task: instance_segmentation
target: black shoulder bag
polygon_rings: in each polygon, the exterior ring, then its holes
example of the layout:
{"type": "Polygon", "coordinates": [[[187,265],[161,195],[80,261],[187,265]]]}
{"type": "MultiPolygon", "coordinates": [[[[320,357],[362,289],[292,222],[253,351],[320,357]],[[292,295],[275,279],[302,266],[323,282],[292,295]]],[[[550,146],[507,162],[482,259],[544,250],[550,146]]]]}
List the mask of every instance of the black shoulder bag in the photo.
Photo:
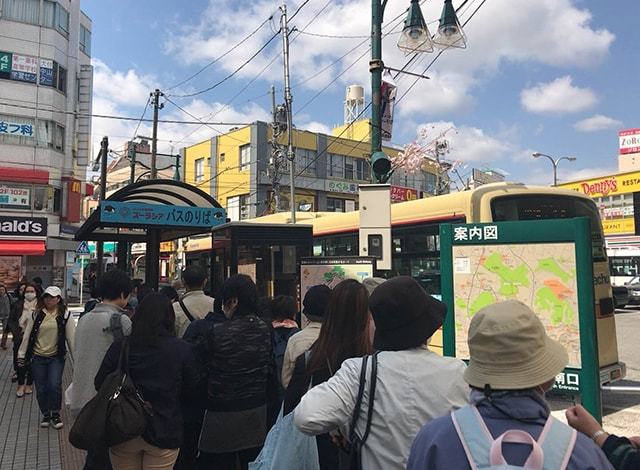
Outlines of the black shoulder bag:
{"type": "Polygon", "coordinates": [[[113,446],[142,435],[146,427],[146,416],[153,414],[150,406],[144,402],[130,378],[128,366],[128,340],[124,340],[116,370],[109,374],[105,379],[97,394],[82,408],[70,431],[69,440],[74,447],[86,450],[100,450],[113,446]]]}
{"type": "Polygon", "coordinates": [[[183,298],[179,298],[178,302],[189,321],[192,322],[196,319],[194,317],[189,311],[184,303],[183,298]]]}
{"type": "Polygon", "coordinates": [[[377,376],[377,366],[378,360],[376,351],[371,357],[371,375],[369,393],[368,409],[365,427],[362,437],[359,437],[356,432],[356,427],[361,410],[366,379],[366,375],[368,356],[363,357],[358,393],[353,413],[351,420],[348,439],[349,443],[348,454],[346,465],[341,464],[341,469],[356,470],[363,470],[361,453],[362,447],[366,441],[370,432],[372,416],[374,405],[377,376]]]}

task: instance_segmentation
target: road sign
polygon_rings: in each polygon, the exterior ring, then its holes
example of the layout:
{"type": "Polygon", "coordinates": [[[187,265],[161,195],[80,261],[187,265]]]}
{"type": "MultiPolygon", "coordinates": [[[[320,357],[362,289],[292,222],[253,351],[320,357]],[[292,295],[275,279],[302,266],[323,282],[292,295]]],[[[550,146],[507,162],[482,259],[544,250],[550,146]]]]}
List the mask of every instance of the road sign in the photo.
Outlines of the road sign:
{"type": "Polygon", "coordinates": [[[90,253],[89,247],[87,242],[86,241],[82,241],[78,246],[76,250],[76,254],[83,255],[89,255],[90,253]]]}
{"type": "Polygon", "coordinates": [[[447,315],[443,329],[445,355],[468,359],[467,333],[472,317],[478,310],[497,302],[510,299],[519,300],[530,306],[539,316],[549,335],[563,344],[569,355],[569,364],[556,378],[555,390],[581,395],[582,402],[591,414],[601,421],[600,383],[594,300],[593,261],[589,219],[585,217],[567,220],[531,221],[467,224],[444,224],[440,225],[442,291],[443,299],[452,315],[447,315]]]}

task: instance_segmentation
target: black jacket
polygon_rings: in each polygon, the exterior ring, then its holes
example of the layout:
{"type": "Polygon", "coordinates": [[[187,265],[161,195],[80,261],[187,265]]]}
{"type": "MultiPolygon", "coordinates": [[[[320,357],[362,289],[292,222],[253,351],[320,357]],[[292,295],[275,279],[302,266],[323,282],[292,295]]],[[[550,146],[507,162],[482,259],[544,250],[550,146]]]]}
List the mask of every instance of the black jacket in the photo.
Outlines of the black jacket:
{"type": "Polygon", "coordinates": [[[213,411],[237,411],[251,409],[264,405],[270,400],[274,399],[277,394],[270,330],[268,325],[254,314],[237,316],[217,325],[209,332],[206,340],[200,344],[198,355],[206,370],[207,376],[207,409],[213,411]]]}
{"type": "Polygon", "coordinates": [[[24,298],[19,298],[11,304],[9,316],[7,320],[6,331],[10,332],[15,340],[22,337],[23,333],[19,325],[19,320],[22,314],[24,305],[24,298]]]}
{"type": "MultiPolygon", "coordinates": [[[[153,416],[149,418],[143,439],[150,444],[165,449],[180,448],[183,439],[182,412],[182,404],[196,396],[200,378],[196,368],[191,345],[174,337],[161,338],[158,346],[149,346],[130,344],[129,355],[129,368],[130,376],[144,400],[150,403],[153,410],[153,416]]],[[[120,341],[112,344],[105,356],[101,366],[95,378],[95,388],[99,389],[106,377],[117,368],[122,342],[120,341]]]]}
{"type": "MultiPolygon", "coordinates": [[[[67,323],[70,319],[70,313],[67,309],[63,315],[59,315],[56,317],[57,329],[57,351],[56,356],[60,358],[65,358],[67,350],[66,337],[66,327],[67,323]]],[[[43,310],[38,310],[33,313],[34,318],[33,325],[28,340],[28,344],[26,354],[25,356],[26,362],[30,362],[34,355],[34,351],[40,328],[44,320],[46,315],[43,310]]]]}

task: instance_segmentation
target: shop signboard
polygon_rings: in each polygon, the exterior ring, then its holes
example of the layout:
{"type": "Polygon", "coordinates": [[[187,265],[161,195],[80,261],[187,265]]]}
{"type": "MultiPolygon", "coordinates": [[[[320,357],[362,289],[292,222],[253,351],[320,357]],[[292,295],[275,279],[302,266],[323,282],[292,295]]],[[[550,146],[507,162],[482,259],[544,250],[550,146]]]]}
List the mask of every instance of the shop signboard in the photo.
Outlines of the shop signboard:
{"type": "Polygon", "coordinates": [[[20,187],[15,187],[4,185],[0,185],[0,204],[14,206],[19,206],[30,207],[30,188],[20,187]]]}
{"type": "Polygon", "coordinates": [[[34,237],[46,237],[47,233],[47,218],[41,217],[26,217],[0,216],[0,236],[7,236],[34,237]]]}
{"type": "Polygon", "coordinates": [[[409,201],[419,199],[419,194],[418,190],[410,188],[395,186],[391,186],[390,191],[391,201],[392,203],[409,201]]]}
{"type": "MultiPolygon", "coordinates": [[[[600,377],[594,294],[594,283],[590,223],[587,217],[577,219],[469,224],[444,224],[440,225],[442,286],[443,300],[452,314],[446,317],[443,327],[444,353],[464,360],[469,359],[467,333],[473,316],[484,307],[505,300],[518,300],[528,305],[536,312],[550,337],[560,342],[566,348],[569,358],[568,366],[556,378],[555,390],[581,395],[583,404],[597,419],[601,418],[600,377]]],[[[603,343],[602,348],[611,347],[603,343]]]]}
{"type": "Polygon", "coordinates": [[[206,208],[198,207],[135,203],[111,201],[106,201],[100,205],[100,221],[104,223],[119,224],[126,224],[142,226],[150,225],[209,228],[226,223],[226,211],[221,208],[206,208]]]}
{"type": "Polygon", "coordinates": [[[38,70],[38,59],[35,57],[18,54],[12,54],[12,65],[10,79],[15,80],[36,83],[36,79],[38,70]]]}
{"type": "Polygon", "coordinates": [[[0,135],[11,135],[23,137],[31,138],[35,137],[33,124],[28,122],[8,121],[0,120],[0,135]]]}
{"type": "Polygon", "coordinates": [[[339,193],[358,194],[358,184],[345,181],[337,181],[329,180],[326,185],[326,189],[328,192],[339,193]]]}
{"type": "Polygon", "coordinates": [[[0,51],[0,78],[10,78],[10,73],[12,69],[12,53],[4,51],[0,51]]]}
{"type": "Polygon", "coordinates": [[[640,153],[640,128],[631,129],[623,130],[619,132],[619,153],[622,154],[640,153]]]}
{"type": "Polygon", "coordinates": [[[40,59],[40,76],[39,81],[40,85],[50,86],[54,86],[54,66],[52,60],[44,59],[40,59]]]}

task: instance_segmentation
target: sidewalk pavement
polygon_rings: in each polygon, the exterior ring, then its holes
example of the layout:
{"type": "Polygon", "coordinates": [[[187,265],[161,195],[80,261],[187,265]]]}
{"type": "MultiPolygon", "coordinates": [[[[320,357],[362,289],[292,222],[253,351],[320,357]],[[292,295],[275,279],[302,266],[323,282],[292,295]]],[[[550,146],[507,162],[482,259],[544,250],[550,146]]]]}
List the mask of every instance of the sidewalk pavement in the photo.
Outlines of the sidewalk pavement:
{"type": "MultiPolygon", "coordinates": [[[[39,428],[41,417],[34,391],[33,395],[26,395],[22,398],[16,398],[16,384],[11,382],[11,377],[13,373],[11,341],[7,350],[0,350],[0,470],[81,470],[84,459],[84,453],[71,447],[68,441],[68,432],[72,421],[66,410],[62,410],[62,417],[65,424],[64,428],[59,431],[52,428],[39,428]]],[[[70,381],[71,367],[66,367],[63,379],[63,391],[70,381]]]]}

